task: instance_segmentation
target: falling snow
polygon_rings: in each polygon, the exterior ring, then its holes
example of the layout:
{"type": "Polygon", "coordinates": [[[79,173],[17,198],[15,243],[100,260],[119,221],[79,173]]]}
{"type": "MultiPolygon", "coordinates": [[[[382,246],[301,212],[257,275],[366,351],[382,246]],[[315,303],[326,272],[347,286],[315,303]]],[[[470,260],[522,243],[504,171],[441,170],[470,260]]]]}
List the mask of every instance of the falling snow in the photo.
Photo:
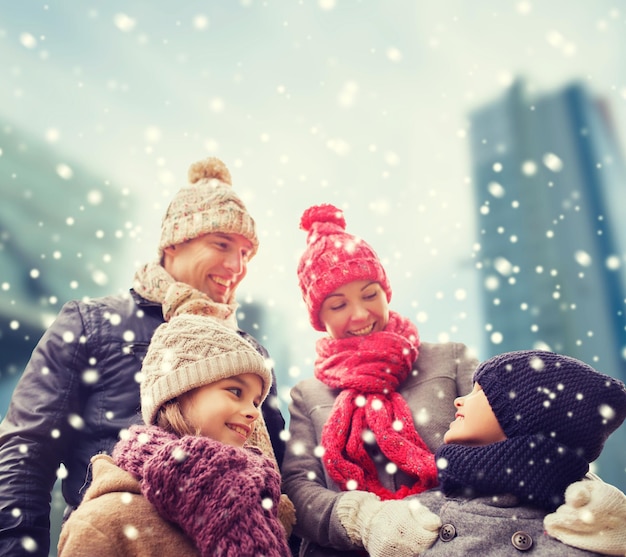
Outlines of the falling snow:
{"type": "MultiPolygon", "coordinates": [[[[269,349],[278,379],[279,407],[287,417],[290,386],[312,374],[316,333],[311,329],[294,273],[306,239],[297,222],[304,208],[327,201],[344,209],[350,231],[371,243],[385,264],[393,289],[391,307],[417,323],[422,341],[463,341],[482,359],[512,346],[570,352],[607,373],[625,373],[626,251],[623,139],[615,130],[626,130],[626,67],[623,63],[625,13],[614,1],[600,0],[572,10],[570,2],[490,1],[470,9],[460,0],[439,3],[351,2],[308,0],[281,3],[252,0],[224,3],[189,2],[176,7],[131,0],[81,8],[56,0],[33,7],[24,2],[7,3],[0,26],[0,189],[0,353],[11,355],[0,359],[0,416],[5,413],[9,395],[36,341],[66,301],[127,291],[137,266],[155,258],[161,217],[174,193],[185,183],[188,164],[207,155],[223,157],[233,176],[233,184],[257,221],[261,247],[238,291],[241,323],[269,349]],[[546,117],[544,104],[572,83],[584,83],[602,118],[561,127],[546,117]],[[482,124],[474,117],[482,110],[505,105],[520,77],[524,95],[513,124],[497,114],[482,124]],[[540,141],[530,133],[538,115],[546,119],[540,141]],[[591,158],[581,167],[582,151],[591,158]],[[611,133],[601,132],[604,118],[611,133]]],[[[84,386],[98,385],[102,372],[93,360],[78,375],[84,386]]],[[[432,421],[428,408],[413,413],[418,426],[432,421]]],[[[296,443],[293,449],[323,457],[323,449],[296,443]]],[[[79,346],[86,341],[66,330],[62,341],[79,346]]],[[[73,430],[85,429],[84,417],[66,417],[73,430]]],[[[133,345],[135,332],[122,331],[124,343],[133,345]]],[[[597,410],[609,421],[614,409],[603,406],[597,410]]],[[[120,326],[120,315],[108,315],[109,326],[120,326]]],[[[25,551],[36,551],[33,539],[23,539],[25,551]]],[[[46,433],[55,441],[61,434],[55,427],[46,433]]]]}

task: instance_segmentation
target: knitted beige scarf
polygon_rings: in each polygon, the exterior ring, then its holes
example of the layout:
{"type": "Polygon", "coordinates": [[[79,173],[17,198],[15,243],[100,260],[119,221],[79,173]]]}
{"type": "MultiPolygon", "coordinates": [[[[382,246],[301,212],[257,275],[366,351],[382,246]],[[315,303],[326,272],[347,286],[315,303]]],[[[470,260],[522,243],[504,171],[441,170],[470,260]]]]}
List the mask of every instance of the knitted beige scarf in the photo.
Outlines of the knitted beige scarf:
{"type": "Polygon", "coordinates": [[[157,260],[140,267],[135,275],[133,286],[135,291],[146,299],[162,305],[164,319],[168,321],[175,315],[186,313],[200,314],[222,320],[227,326],[237,329],[236,310],[238,305],[234,300],[234,294],[231,298],[230,303],[220,303],[213,301],[210,297],[189,285],[175,280],[157,260]]]}

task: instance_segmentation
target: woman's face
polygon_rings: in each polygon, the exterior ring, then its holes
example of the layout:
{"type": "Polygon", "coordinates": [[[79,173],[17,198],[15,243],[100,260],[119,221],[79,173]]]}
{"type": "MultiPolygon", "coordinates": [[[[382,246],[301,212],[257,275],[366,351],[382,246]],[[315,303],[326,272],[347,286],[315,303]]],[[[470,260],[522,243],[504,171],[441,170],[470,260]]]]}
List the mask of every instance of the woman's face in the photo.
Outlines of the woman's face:
{"type": "Polygon", "coordinates": [[[379,283],[367,280],[361,280],[348,283],[338,288],[326,297],[320,311],[320,319],[329,335],[334,339],[347,338],[353,336],[361,336],[384,330],[389,320],[389,310],[386,294],[379,283]]]}

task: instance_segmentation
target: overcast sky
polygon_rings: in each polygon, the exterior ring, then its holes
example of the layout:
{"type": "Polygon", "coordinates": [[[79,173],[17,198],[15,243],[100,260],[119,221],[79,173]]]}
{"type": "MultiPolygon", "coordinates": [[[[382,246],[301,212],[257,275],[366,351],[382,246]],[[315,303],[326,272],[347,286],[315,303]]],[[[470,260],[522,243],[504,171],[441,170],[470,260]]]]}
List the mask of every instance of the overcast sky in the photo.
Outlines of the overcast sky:
{"type": "Polygon", "coordinates": [[[344,209],[349,232],[363,236],[385,260],[394,292],[391,308],[416,320],[423,340],[461,340],[479,351],[485,325],[480,314],[478,278],[472,257],[477,239],[468,142],[468,116],[474,109],[500,96],[515,77],[522,76],[540,93],[579,79],[608,100],[621,139],[626,121],[626,6],[617,1],[462,1],[340,0],[70,1],[0,0],[0,121],[49,144],[65,169],[78,163],[141,200],[127,238],[128,255],[121,255],[123,271],[111,284],[130,284],[134,265],[153,258],[162,213],[174,192],[185,183],[188,165],[211,154],[221,157],[231,170],[234,185],[260,226],[261,249],[239,291],[239,298],[259,301],[284,325],[279,341],[288,345],[294,379],[308,372],[316,334],[311,330],[297,287],[295,268],[306,237],[297,227],[302,211],[313,203],[331,202],[344,209]]]}

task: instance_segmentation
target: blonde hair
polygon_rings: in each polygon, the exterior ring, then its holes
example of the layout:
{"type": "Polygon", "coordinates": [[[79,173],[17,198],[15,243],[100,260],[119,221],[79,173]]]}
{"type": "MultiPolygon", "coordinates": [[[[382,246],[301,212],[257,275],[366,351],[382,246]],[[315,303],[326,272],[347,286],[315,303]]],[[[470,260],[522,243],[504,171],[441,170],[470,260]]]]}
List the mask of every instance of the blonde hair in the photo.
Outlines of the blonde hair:
{"type": "Polygon", "coordinates": [[[201,436],[199,428],[192,426],[187,419],[183,416],[178,399],[173,399],[162,405],[157,412],[155,421],[157,426],[169,433],[172,433],[180,437],[187,435],[201,436]]]}

